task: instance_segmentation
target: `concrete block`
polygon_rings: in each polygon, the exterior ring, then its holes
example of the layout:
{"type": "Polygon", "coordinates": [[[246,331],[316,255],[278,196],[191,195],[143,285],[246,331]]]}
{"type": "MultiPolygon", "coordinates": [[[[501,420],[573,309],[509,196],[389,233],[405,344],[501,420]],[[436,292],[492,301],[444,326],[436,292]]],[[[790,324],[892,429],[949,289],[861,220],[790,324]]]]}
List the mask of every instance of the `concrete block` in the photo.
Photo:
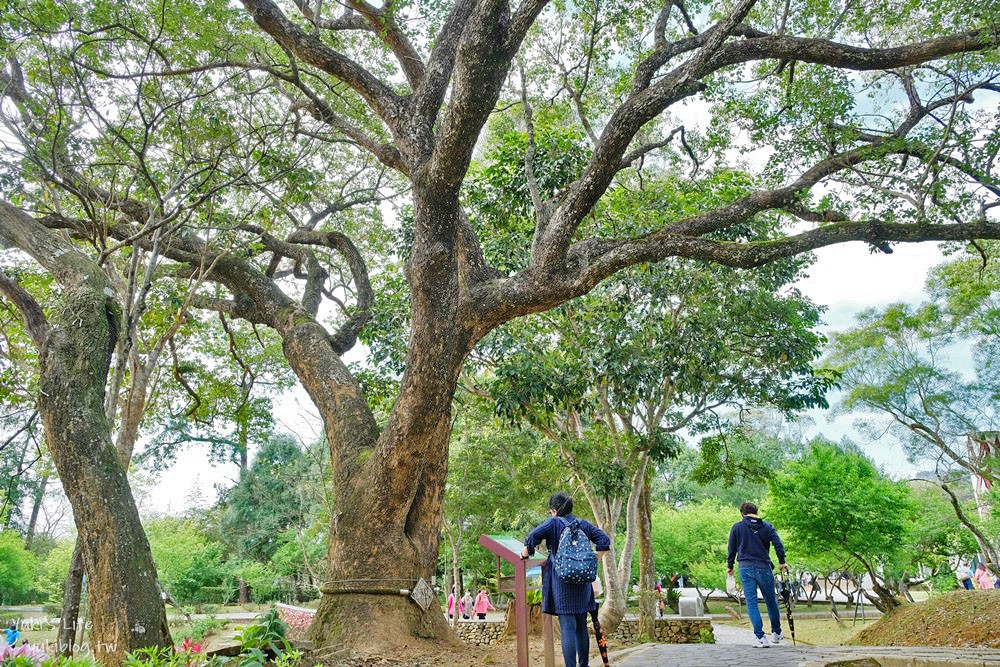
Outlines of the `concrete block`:
{"type": "Polygon", "coordinates": [[[700,617],[704,615],[703,604],[701,598],[697,597],[683,597],[679,599],[679,613],[681,617],[700,617]]]}

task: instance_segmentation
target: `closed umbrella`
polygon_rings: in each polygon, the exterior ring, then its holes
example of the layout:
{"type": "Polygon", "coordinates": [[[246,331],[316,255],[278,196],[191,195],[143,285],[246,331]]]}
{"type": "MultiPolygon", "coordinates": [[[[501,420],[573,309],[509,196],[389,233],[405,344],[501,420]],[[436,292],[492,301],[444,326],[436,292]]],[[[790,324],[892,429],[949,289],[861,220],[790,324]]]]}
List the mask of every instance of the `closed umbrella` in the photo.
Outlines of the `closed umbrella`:
{"type": "Polygon", "coordinates": [[[787,581],[783,570],[781,570],[779,588],[779,593],[786,610],[786,618],[792,638],[793,646],[796,645],[794,624],[792,607],[794,603],[791,584],[787,581]]]}
{"type": "Polygon", "coordinates": [[[609,667],[609,662],[607,645],[607,641],[605,637],[600,623],[597,609],[591,610],[592,621],[596,640],[603,664],[605,667],[609,667]]]}

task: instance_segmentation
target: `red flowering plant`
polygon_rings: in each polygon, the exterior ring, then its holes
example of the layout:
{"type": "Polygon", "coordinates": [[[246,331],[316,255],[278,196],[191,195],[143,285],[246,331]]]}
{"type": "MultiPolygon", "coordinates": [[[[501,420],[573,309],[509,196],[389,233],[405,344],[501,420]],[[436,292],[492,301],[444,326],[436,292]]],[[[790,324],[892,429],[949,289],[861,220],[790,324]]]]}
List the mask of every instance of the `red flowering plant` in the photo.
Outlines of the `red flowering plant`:
{"type": "Polygon", "coordinates": [[[202,651],[202,644],[194,642],[193,638],[187,636],[183,641],[180,647],[176,650],[187,653],[200,654],[202,651]]]}

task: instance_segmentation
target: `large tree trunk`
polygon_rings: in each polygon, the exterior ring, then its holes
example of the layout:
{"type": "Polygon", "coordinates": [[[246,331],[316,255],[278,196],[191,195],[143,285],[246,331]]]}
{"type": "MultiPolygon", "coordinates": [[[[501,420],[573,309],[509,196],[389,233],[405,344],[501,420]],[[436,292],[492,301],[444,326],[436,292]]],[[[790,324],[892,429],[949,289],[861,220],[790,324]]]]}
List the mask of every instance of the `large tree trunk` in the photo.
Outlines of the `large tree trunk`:
{"type": "MultiPolygon", "coordinates": [[[[299,323],[283,334],[285,354],[323,417],[331,453],[334,505],[328,544],[327,582],[321,587],[322,599],[308,636],[320,645],[338,644],[395,645],[409,637],[447,637],[449,630],[436,603],[425,611],[399,591],[412,590],[420,578],[430,582],[436,569],[451,423],[450,406],[458,372],[468,348],[464,343],[450,350],[444,341],[454,341],[455,335],[429,334],[436,342],[415,344],[393,416],[381,437],[362,392],[337,355],[331,352],[325,331],[313,321],[299,323]]],[[[423,338],[415,321],[413,338],[423,338]]]]}
{"type": "Polygon", "coordinates": [[[309,637],[320,644],[347,643],[394,646],[412,636],[444,638],[451,633],[436,603],[423,610],[399,590],[412,590],[420,578],[431,582],[438,560],[451,425],[451,406],[459,372],[476,339],[458,311],[459,294],[454,239],[457,216],[457,191],[428,197],[428,188],[414,187],[416,238],[407,270],[413,305],[409,352],[398,398],[384,431],[380,434],[362,391],[338,356],[331,353],[327,333],[313,321],[301,321],[283,332],[285,354],[322,415],[331,451],[335,508],[328,540],[328,580],[309,637]]]}
{"type": "MultiPolygon", "coordinates": [[[[490,329],[468,313],[458,313],[458,283],[454,239],[457,210],[457,187],[430,204],[415,187],[417,229],[409,271],[413,309],[410,349],[398,399],[381,435],[363,392],[340,357],[353,343],[356,334],[344,329],[332,336],[315,319],[315,307],[292,300],[269,278],[235,255],[214,255],[211,274],[239,296],[229,310],[237,316],[269,325],[282,337],[284,354],[321,415],[331,454],[333,509],[328,540],[327,581],[320,587],[323,595],[308,636],[318,643],[392,648],[410,637],[448,637],[449,629],[436,604],[424,611],[400,591],[412,589],[421,578],[431,582],[437,564],[451,422],[451,401],[463,361],[478,337],[490,329]]],[[[181,261],[202,263],[204,246],[193,241],[176,239],[169,252],[181,261]]],[[[325,234],[297,235],[295,243],[333,244],[325,234]]]]}
{"type": "Polygon", "coordinates": [[[150,551],[118,453],[112,443],[105,412],[104,395],[109,353],[113,348],[118,318],[107,295],[95,288],[84,285],[68,290],[58,327],[53,327],[41,358],[40,407],[48,446],[72,506],[88,580],[88,598],[93,625],[92,646],[96,659],[106,665],[120,664],[126,652],[145,646],[172,646],[150,551]]]}
{"type": "MultiPolygon", "coordinates": [[[[159,352],[155,350],[151,353],[148,365],[141,365],[133,343],[128,361],[131,380],[116,441],[116,449],[122,466],[127,472],[138,436],[138,432],[145,410],[150,371],[155,365],[159,352]]],[[[79,538],[77,539],[72,565],[65,584],[59,638],[60,654],[70,658],[74,649],[73,629],[80,626],[79,614],[84,572],[79,538]]],[[[117,396],[109,393],[105,400],[105,412],[110,425],[116,414],[117,396]]],[[[121,388],[121,374],[116,372],[116,377],[112,383],[111,392],[118,393],[121,388]]],[[[123,344],[118,344],[119,366],[124,366],[123,344]]]]}
{"type": "MultiPolygon", "coordinates": [[[[309,637],[319,643],[358,643],[395,645],[409,637],[445,637],[449,629],[436,603],[424,611],[399,590],[412,590],[420,578],[430,582],[436,569],[451,420],[447,411],[441,411],[402,433],[391,427],[376,444],[358,449],[342,446],[333,452],[335,511],[331,521],[328,550],[328,580],[321,590],[323,594],[309,637]],[[363,627],[364,637],[356,635],[363,627]]],[[[346,432],[339,431],[328,435],[333,443],[339,437],[342,443],[346,432]]],[[[408,401],[404,393],[399,403],[408,401]]],[[[411,408],[418,415],[420,406],[411,408]]]]}

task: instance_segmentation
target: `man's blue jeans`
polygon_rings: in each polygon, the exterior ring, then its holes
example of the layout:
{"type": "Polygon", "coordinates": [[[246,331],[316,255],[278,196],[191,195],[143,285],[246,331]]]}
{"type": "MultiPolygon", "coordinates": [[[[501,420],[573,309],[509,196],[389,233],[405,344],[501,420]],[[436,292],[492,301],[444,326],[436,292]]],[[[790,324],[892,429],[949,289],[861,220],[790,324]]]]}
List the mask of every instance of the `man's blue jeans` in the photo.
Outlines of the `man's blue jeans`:
{"type": "Polygon", "coordinates": [[[562,650],[566,667],[589,667],[589,638],[586,613],[572,614],[559,615],[562,650]]]}
{"type": "Polygon", "coordinates": [[[744,592],[748,614],[756,637],[761,639],[764,635],[762,620],[758,606],[758,598],[757,591],[759,587],[765,602],[771,626],[772,633],[781,633],[780,614],[777,598],[773,573],[771,568],[739,566],[739,574],[744,592]]]}

